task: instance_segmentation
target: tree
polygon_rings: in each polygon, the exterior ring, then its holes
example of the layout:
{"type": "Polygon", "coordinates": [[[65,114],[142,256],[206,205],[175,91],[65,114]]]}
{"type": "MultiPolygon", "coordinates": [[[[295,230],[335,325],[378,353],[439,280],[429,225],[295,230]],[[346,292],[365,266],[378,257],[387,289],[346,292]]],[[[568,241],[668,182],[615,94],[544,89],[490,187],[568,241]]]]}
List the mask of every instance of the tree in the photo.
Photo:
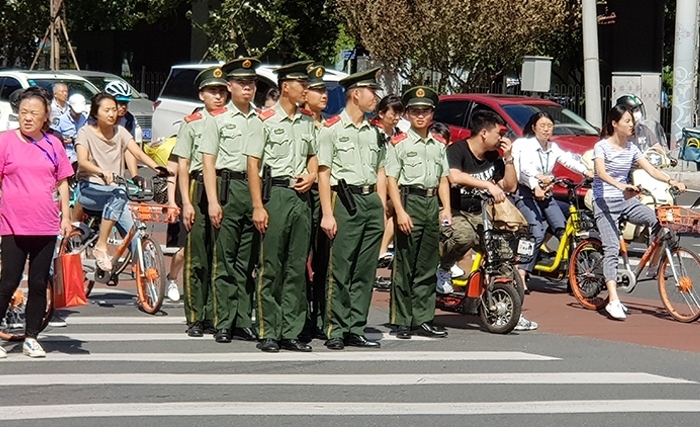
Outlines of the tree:
{"type": "Polygon", "coordinates": [[[24,63],[31,63],[31,58],[35,54],[37,47],[36,39],[42,36],[49,23],[49,2],[44,0],[9,0],[0,5],[0,66],[13,68],[24,63]]]}
{"type": "Polygon", "coordinates": [[[339,11],[348,21],[350,31],[356,34],[374,58],[380,61],[388,67],[396,70],[413,84],[434,80],[438,89],[446,88],[456,91],[472,90],[491,83],[508,71],[517,69],[523,56],[542,52],[548,37],[566,22],[568,0],[527,0],[516,2],[504,0],[337,0],[339,11]],[[437,72],[437,79],[433,79],[432,72],[437,72]]]}

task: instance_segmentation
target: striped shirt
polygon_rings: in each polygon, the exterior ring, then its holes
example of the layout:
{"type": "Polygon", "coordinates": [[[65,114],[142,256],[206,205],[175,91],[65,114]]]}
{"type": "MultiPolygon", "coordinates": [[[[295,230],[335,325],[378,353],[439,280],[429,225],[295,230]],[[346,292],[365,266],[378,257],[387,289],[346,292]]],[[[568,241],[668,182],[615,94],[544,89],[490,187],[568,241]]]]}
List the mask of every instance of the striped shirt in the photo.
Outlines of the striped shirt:
{"type": "MultiPolygon", "coordinates": [[[[604,139],[595,144],[593,158],[595,159],[600,158],[604,160],[606,172],[615,180],[623,184],[627,184],[632,168],[637,161],[641,159],[643,155],[637,146],[629,140],[625,149],[614,146],[606,139],[604,139]]],[[[602,180],[596,172],[593,183],[593,195],[595,199],[604,198],[608,199],[615,198],[623,198],[624,194],[622,190],[602,180]]]]}

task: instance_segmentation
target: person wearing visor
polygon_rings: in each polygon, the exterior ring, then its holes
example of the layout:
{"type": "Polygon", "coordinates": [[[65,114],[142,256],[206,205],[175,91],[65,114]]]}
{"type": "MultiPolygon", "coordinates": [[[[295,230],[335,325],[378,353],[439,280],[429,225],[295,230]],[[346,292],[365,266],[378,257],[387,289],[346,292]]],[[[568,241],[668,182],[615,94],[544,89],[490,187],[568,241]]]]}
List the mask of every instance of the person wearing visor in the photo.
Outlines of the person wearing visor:
{"type": "Polygon", "coordinates": [[[66,112],[54,120],[51,126],[62,138],[66,152],[73,167],[74,172],[77,172],[78,163],[77,154],[74,147],[75,138],[78,132],[87,122],[88,118],[86,101],[83,95],[79,94],[72,94],[68,100],[68,108],[66,112]]]}
{"type": "Polygon", "coordinates": [[[10,94],[9,99],[10,104],[11,108],[11,112],[7,113],[0,114],[0,133],[7,131],[12,130],[18,129],[20,127],[19,120],[19,99],[25,89],[17,89],[10,94]]]}
{"type": "MultiPolygon", "coordinates": [[[[309,306],[305,328],[300,339],[305,342],[309,342],[314,338],[325,338],[323,331],[323,325],[325,301],[325,283],[328,260],[328,242],[323,233],[319,233],[321,210],[317,183],[315,183],[310,191],[310,198],[312,218],[310,266],[307,277],[307,299],[309,306]]],[[[324,120],[322,114],[328,103],[328,96],[324,79],[325,67],[313,65],[308,72],[308,89],[304,108],[313,116],[317,135],[323,125],[324,120]]]]}
{"type": "Polygon", "coordinates": [[[419,86],[406,91],[402,98],[411,127],[407,133],[400,133],[391,138],[387,154],[386,174],[388,178],[388,191],[396,213],[394,276],[391,287],[390,312],[390,323],[397,327],[396,334],[399,339],[408,339],[414,334],[437,338],[446,337],[448,332],[431,324],[434,318],[436,299],[435,276],[439,259],[440,225],[449,226],[452,222],[450,203],[450,185],[448,179],[450,173],[446,151],[446,141],[436,134],[429,132],[434,110],[439,100],[437,93],[429,87],[419,86]],[[438,203],[438,196],[442,205],[442,210],[438,203]]]}
{"type": "Polygon", "coordinates": [[[280,348],[292,351],[310,352],[312,347],[298,340],[306,321],[307,302],[306,293],[306,266],[310,248],[311,230],[311,212],[309,200],[309,191],[316,180],[318,167],[314,120],[306,111],[297,107],[305,101],[308,84],[308,72],[312,61],[300,61],[276,68],[281,95],[279,101],[275,106],[259,114],[263,124],[263,137],[246,142],[245,153],[248,157],[248,177],[253,207],[253,223],[262,235],[257,280],[257,316],[259,341],[258,348],[265,352],[278,352],[280,348]]]}
{"type": "Polygon", "coordinates": [[[208,216],[214,228],[215,241],[212,269],[212,283],[215,327],[217,331],[215,336],[216,342],[227,343],[234,339],[253,341],[258,340],[251,321],[254,288],[253,271],[255,267],[259,237],[252,221],[253,210],[247,176],[247,158],[243,150],[247,145],[261,146],[263,134],[262,123],[252,103],[256,92],[256,69],[261,63],[255,58],[239,58],[220,67],[227,79],[227,86],[231,99],[225,107],[211,112],[212,120],[207,121],[203,129],[202,142],[199,150],[202,154],[204,182],[208,204],[208,216]]]}
{"type": "Polygon", "coordinates": [[[328,303],[325,319],[326,347],[332,350],[342,350],[346,346],[369,348],[379,348],[381,343],[367,340],[365,332],[375,278],[376,262],[379,253],[384,226],[384,214],[386,202],[386,177],[385,173],[386,145],[365,115],[376,109],[379,67],[346,77],[338,83],[345,88],[346,108],[338,115],[328,119],[319,133],[319,189],[322,212],[321,229],[330,242],[330,260],[327,275],[326,299],[328,303]]]}
{"type": "Polygon", "coordinates": [[[211,272],[214,235],[208,212],[208,205],[205,193],[202,172],[203,166],[202,155],[199,150],[206,122],[212,120],[212,112],[222,109],[227,101],[226,81],[222,69],[217,66],[202,70],[196,77],[194,82],[199,91],[199,98],[204,104],[204,110],[194,112],[185,118],[179,130],[176,144],[172,154],[178,157],[178,181],[179,191],[182,201],[182,220],[185,228],[188,232],[185,243],[185,267],[183,271],[184,306],[187,325],[187,335],[193,337],[202,337],[206,329],[213,328],[213,315],[211,306],[207,303],[211,300],[211,272]]]}

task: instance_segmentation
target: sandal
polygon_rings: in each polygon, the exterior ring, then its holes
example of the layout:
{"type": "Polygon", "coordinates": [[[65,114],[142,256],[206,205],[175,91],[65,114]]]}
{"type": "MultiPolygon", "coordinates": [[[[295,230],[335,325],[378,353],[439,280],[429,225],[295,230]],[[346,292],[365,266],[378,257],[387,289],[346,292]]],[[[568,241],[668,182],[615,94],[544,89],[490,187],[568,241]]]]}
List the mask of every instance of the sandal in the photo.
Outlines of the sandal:
{"type": "Polygon", "coordinates": [[[107,252],[107,250],[94,247],[93,250],[93,255],[95,259],[97,265],[102,271],[108,272],[112,270],[113,268],[111,261],[107,252]]]}

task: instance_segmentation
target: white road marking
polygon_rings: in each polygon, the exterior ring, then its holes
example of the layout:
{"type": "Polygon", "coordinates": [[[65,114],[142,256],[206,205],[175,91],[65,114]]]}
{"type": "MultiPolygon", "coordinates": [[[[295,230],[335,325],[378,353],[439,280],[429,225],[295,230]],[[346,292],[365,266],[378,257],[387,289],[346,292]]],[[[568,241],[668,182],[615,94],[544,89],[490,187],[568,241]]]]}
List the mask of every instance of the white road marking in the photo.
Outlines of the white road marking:
{"type": "Polygon", "coordinates": [[[149,324],[156,324],[160,325],[169,324],[178,324],[185,325],[186,321],[185,316],[118,316],[110,317],[73,315],[65,318],[70,325],[125,325],[136,324],[140,325],[149,324]]]}
{"type": "MultiPolygon", "coordinates": [[[[55,332],[41,334],[39,338],[40,342],[62,342],[71,341],[94,342],[124,342],[147,341],[183,341],[190,340],[194,341],[206,339],[208,338],[195,338],[189,337],[183,332],[181,333],[107,333],[63,333],[55,332]]],[[[366,338],[370,340],[393,341],[399,339],[387,332],[381,333],[367,333],[366,338]]],[[[429,341],[433,339],[421,336],[413,336],[410,341],[429,341]]],[[[66,323],[70,324],[72,320],[68,319],[66,323]]],[[[142,323],[147,324],[147,319],[142,323]]]]}
{"type": "Polygon", "coordinates": [[[228,363],[253,362],[288,362],[321,361],[365,362],[388,361],[409,361],[413,362],[430,361],[553,361],[562,359],[553,357],[514,351],[451,351],[439,352],[395,351],[391,352],[385,351],[348,351],[344,352],[328,352],[296,353],[284,352],[277,354],[272,354],[259,352],[251,353],[100,353],[76,354],[52,353],[45,359],[30,359],[20,354],[10,353],[6,362],[16,362],[35,363],[40,360],[44,360],[48,363],[61,362],[99,362],[104,361],[127,362],[164,362],[171,363],[175,362],[188,363],[224,362],[228,363]]]}
{"type": "Polygon", "coordinates": [[[66,374],[27,374],[3,375],[0,388],[15,386],[80,385],[229,385],[249,385],[253,386],[268,385],[299,385],[316,386],[320,385],[353,386],[389,386],[465,384],[553,384],[561,385],[584,384],[696,384],[692,381],[672,378],[641,372],[549,372],[527,373],[491,373],[409,374],[380,374],[376,375],[286,374],[159,374],[137,373],[101,374],[97,373],[83,374],[74,373],[66,374]]]}
{"type": "Polygon", "coordinates": [[[660,400],[588,400],[509,402],[472,402],[466,401],[429,403],[391,402],[206,402],[122,403],[57,405],[0,406],[0,410],[3,420],[25,420],[71,418],[104,418],[127,417],[229,416],[233,415],[256,416],[368,416],[453,415],[556,414],[631,413],[700,413],[700,400],[660,400]]]}

